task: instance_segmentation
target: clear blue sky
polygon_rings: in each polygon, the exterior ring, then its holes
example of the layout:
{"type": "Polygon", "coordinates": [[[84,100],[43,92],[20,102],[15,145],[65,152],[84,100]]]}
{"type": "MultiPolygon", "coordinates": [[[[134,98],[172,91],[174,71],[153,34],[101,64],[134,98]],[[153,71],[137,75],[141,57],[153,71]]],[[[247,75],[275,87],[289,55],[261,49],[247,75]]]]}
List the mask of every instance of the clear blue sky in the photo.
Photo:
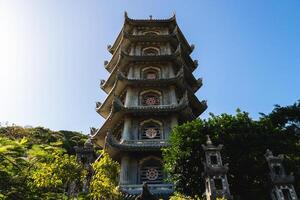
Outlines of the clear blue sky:
{"type": "Polygon", "coordinates": [[[146,1],[138,0],[112,0],[108,1],[62,0],[0,0],[0,122],[8,121],[21,125],[43,126],[56,130],[62,129],[82,131],[87,134],[89,126],[100,127],[104,120],[95,111],[95,101],[103,101],[106,95],[99,87],[99,80],[108,78],[108,74],[103,66],[104,60],[109,60],[112,56],[106,51],[107,44],[112,44],[117,36],[123,24],[125,9],[131,18],[148,18],[149,14],[156,18],[168,18],[175,12],[180,27],[189,42],[197,45],[191,57],[199,60],[199,66],[194,75],[203,78],[204,84],[197,94],[198,98],[208,100],[208,109],[201,117],[207,117],[209,111],[217,114],[224,113],[234,113],[237,107],[250,113],[252,117],[257,118],[259,112],[269,113],[275,104],[286,105],[291,104],[300,98],[300,0],[244,0],[222,0],[190,1],[150,0],[146,1]]]}

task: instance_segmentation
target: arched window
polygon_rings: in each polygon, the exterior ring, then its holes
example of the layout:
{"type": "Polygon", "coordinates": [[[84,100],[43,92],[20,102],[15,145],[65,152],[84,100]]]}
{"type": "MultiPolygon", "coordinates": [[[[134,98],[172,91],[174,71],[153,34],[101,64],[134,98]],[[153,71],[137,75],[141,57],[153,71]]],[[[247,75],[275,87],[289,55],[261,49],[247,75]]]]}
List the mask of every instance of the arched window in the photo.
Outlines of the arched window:
{"type": "Polygon", "coordinates": [[[159,49],[154,47],[146,47],[148,48],[144,48],[142,52],[143,52],[143,55],[148,56],[154,56],[159,55],[159,49]]]}
{"type": "Polygon", "coordinates": [[[161,104],[160,99],[161,99],[159,94],[155,92],[150,92],[152,91],[145,93],[141,95],[141,104],[144,106],[152,106],[159,105],[161,104]]]}
{"type": "Polygon", "coordinates": [[[151,139],[162,139],[162,123],[158,122],[160,121],[152,120],[149,120],[142,122],[140,128],[141,126],[140,135],[140,139],[146,139],[144,140],[151,139]]]}
{"type": "Polygon", "coordinates": [[[154,80],[158,78],[158,74],[157,71],[153,70],[147,70],[144,74],[144,79],[154,80]]]}
{"type": "Polygon", "coordinates": [[[155,31],[147,31],[143,33],[144,35],[151,36],[159,35],[159,33],[155,31]]]}
{"type": "Polygon", "coordinates": [[[160,76],[160,69],[157,67],[147,67],[143,69],[142,70],[142,76],[144,79],[153,80],[158,79],[160,76]]]}
{"type": "Polygon", "coordinates": [[[140,174],[139,179],[140,177],[140,183],[146,182],[151,184],[155,183],[158,184],[163,182],[164,175],[163,174],[162,165],[161,160],[155,157],[150,157],[145,159],[140,162],[140,174]]]}

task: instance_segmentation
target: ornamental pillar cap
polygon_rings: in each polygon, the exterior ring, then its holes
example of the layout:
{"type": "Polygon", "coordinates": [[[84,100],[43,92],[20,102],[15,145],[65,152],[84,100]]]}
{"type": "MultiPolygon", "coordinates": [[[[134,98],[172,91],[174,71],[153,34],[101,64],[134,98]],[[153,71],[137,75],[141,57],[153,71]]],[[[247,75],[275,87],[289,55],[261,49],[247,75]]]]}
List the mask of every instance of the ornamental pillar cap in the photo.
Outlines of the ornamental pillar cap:
{"type": "Polygon", "coordinates": [[[209,136],[210,135],[206,135],[207,139],[206,144],[208,145],[212,145],[212,142],[209,136]]]}

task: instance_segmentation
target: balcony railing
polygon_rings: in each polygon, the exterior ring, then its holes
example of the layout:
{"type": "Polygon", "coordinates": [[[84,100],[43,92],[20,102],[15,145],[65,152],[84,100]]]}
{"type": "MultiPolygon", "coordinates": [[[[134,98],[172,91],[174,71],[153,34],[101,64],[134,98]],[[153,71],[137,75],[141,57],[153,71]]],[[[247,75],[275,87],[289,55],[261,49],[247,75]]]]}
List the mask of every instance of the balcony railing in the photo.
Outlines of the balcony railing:
{"type": "MultiPolygon", "coordinates": [[[[172,193],[174,192],[174,188],[173,184],[166,183],[164,184],[148,184],[148,187],[150,191],[154,194],[159,193],[163,194],[164,193],[168,193],[166,194],[172,193]]],[[[137,184],[135,185],[120,185],[120,189],[125,192],[127,193],[134,194],[140,194],[142,191],[143,184],[137,184]]]]}

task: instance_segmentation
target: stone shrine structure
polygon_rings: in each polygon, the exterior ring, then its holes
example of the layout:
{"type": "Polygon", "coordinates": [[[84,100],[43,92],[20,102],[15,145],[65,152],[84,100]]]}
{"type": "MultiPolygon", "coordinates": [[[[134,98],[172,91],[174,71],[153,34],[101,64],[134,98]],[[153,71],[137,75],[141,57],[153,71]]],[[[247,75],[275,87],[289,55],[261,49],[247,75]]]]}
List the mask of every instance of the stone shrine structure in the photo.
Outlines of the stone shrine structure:
{"type": "Polygon", "coordinates": [[[125,12],[124,25],[116,40],[112,46],[108,45],[108,50],[112,55],[111,61],[105,61],[105,68],[110,74],[107,80],[101,80],[101,89],[108,95],[103,103],[96,103],[96,111],[106,119],[102,127],[97,130],[92,136],[93,142],[105,149],[113,159],[118,161],[121,165],[119,185],[121,191],[134,197],[141,195],[143,183],[147,182],[150,192],[158,197],[166,199],[173,191],[173,185],[163,181],[166,176],[162,169],[161,148],[168,145],[167,141],[172,127],[197,118],[207,107],[206,102],[198,100],[194,93],[202,86],[202,80],[194,77],[192,73],[197,67],[197,61],[191,59],[190,55],[195,47],[188,43],[177,24],[175,15],[168,19],[146,19],[138,20],[129,18],[125,12]]]}
{"type": "Polygon", "coordinates": [[[206,145],[202,145],[203,151],[204,149],[205,155],[204,170],[203,177],[205,180],[205,184],[206,192],[205,190],[206,198],[208,200],[217,200],[215,199],[224,197],[228,200],[233,199],[233,198],[230,193],[228,181],[227,176],[228,168],[228,164],[223,165],[221,156],[220,151],[222,150],[223,146],[223,145],[214,146],[211,140],[208,135],[206,145]]]}
{"type": "Polygon", "coordinates": [[[90,182],[92,178],[93,172],[93,170],[91,164],[96,160],[98,155],[96,153],[94,150],[92,142],[90,138],[85,142],[85,143],[83,147],[81,147],[75,146],[74,148],[76,155],[77,161],[83,165],[83,166],[87,171],[88,172],[82,184],[82,192],[84,193],[88,193],[90,182]]]}
{"type": "Polygon", "coordinates": [[[283,155],[274,156],[272,152],[268,149],[265,154],[265,157],[268,163],[268,164],[270,171],[270,178],[272,185],[271,194],[271,199],[274,200],[298,200],[298,198],[293,185],[294,180],[294,176],[290,174],[291,175],[287,175],[284,168],[282,163],[283,161],[283,155]]]}

